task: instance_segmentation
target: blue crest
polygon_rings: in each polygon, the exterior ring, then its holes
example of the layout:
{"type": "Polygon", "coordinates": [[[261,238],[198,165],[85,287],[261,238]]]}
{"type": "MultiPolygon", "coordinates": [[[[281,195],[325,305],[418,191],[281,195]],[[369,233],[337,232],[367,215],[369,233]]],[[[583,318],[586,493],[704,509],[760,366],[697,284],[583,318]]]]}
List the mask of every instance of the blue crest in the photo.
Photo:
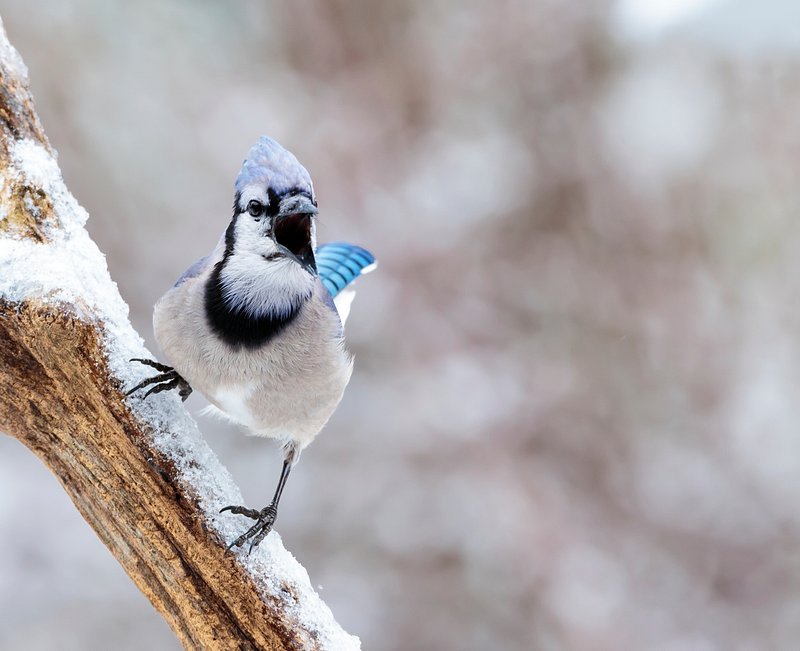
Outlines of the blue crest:
{"type": "Polygon", "coordinates": [[[293,154],[284,148],[276,141],[263,135],[249,151],[238,176],[235,184],[237,192],[242,193],[245,188],[254,184],[264,188],[272,188],[278,196],[294,188],[306,191],[313,196],[312,184],[310,175],[293,154]]]}

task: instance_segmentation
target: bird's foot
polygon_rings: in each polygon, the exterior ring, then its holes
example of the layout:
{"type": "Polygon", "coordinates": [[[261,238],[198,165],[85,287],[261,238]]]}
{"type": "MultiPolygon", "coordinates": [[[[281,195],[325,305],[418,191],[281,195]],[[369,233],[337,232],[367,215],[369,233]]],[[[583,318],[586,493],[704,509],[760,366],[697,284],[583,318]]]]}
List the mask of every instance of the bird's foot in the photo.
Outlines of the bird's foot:
{"type": "Polygon", "coordinates": [[[243,534],[234,540],[227,548],[227,551],[234,547],[241,547],[249,540],[250,542],[248,554],[262,542],[262,541],[271,531],[277,515],[277,508],[275,504],[271,504],[261,510],[251,509],[240,506],[228,506],[221,509],[220,513],[228,511],[234,514],[244,515],[252,519],[257,520],[255,524],[243,534]]]}
{"type": "Polygon", "coordinates": [[[129,361],[138,362],[156,369],[161,373],[144,380],[128,391],[125,395],[129,396],[138,390],[150,385],[154,385],[145,393],[142,399],[146,399],[151,394],[173,389],[177,389],[182,401],[185,401],[192,392],[192,388],[188,383],[175,369],[171,367],[152,360],[138,358],[134,358],[129,361]]]}

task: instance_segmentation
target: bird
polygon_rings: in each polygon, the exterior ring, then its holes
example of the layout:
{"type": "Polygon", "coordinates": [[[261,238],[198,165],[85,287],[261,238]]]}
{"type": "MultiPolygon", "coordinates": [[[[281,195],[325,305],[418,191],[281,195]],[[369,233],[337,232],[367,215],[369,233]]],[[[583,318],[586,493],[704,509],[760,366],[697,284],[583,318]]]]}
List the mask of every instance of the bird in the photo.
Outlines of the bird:
{"type": "Polygon", "coordinates": [[[220,510],[255,520],[251,527],[228,545],[228,549],[249,544],[249,554],[272,530],[285,484],[302,451],[315,439],[337,407],[352,374],[353,358],[344,346],[344,326],[354,293],[352,282],[377,266],[374,255],[360,246],[338,242],[316,246],[317,203],[310,175],[293,154],[269,137],[263,136],[250,148],[235,182],[233,217],[211,253],[191,265],[155,304],[153,315],[154,336],[168,364],[149,359],[132,359],[158,371],[129,390],[126,396],[148,387],[142,398],[164,391],[176,390],[183,401],[196,389],[210,402],[210,408],[257,436],[275,439],[282,445],[283,464],[274,496],[267,506],[259,510],[233,504],[220,510]]]}

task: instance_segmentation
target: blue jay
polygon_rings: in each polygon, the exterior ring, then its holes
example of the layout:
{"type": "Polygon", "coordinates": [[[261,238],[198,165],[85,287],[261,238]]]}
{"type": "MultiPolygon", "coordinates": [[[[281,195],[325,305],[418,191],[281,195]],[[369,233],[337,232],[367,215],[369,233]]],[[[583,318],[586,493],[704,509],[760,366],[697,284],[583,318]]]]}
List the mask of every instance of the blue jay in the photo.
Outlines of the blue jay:
{"type": "Polygon", "coordinates": [[[256,435],[276,439],[283,444],[284,462],[277,488],[270,504],[261,510],[232,505],[221,509],[256,520],[252,526],[229,545],[239,547],[250,541],[250,552],[270,533],[290,470],[336,409],[351,376],[352,358],[344,348],[343,327],[352,297],[351,281],[375,267],[375,258],[368,251],[350,244],[338,243],[316,246],[315,217],[318,211],[310,175],[294,156],[271,138],[261,137],[249,152],[236,181],[232,220],[213,251],[190,267],[155,305],[153,320],[156,339],[171,367],[148,359],[134,359],[160,372],[136,385],[127,395],[151,385],[144,396],[176,388],[184,401],[194,388],[202,393],[216,410],[256,435]]]}

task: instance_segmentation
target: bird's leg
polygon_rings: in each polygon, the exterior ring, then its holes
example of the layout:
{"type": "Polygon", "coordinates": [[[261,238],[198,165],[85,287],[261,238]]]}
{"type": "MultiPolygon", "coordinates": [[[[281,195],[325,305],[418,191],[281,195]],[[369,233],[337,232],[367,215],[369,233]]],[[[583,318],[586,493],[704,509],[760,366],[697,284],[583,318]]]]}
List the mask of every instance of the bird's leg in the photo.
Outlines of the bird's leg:
{"type": "Polygon", "coordinates": [[[284,447],[285,455],[283,466],[277,487],[271,503],[259,511],[241,506],[226,506],[220,512],[229,511],[234,514],[240,514],[253,519],[257,522],[243,534],[234,540],[227,548],[229,550],[233,547],[240,547],[250,540],[248,553],[252,552],[271,531],[277,515],[278,505],[291,469],[299,457],[299,451],[293,443],[284,447]]]}
{"type": "Polygon", "coordinates": [[[144,380],[128,391],[125,395],[128,396],[136,391],[152,384],[153,385],[144,395],[142,399],[146,399],[151,394],[173,389],[177,388],[179,395],[184,402],[192,392],[192,388],[186,381],[175,369],[171,367],[152,360],[138,358],[134,358],[129,361],[138,362],[156,369],[161,373],[144,380]]]}

